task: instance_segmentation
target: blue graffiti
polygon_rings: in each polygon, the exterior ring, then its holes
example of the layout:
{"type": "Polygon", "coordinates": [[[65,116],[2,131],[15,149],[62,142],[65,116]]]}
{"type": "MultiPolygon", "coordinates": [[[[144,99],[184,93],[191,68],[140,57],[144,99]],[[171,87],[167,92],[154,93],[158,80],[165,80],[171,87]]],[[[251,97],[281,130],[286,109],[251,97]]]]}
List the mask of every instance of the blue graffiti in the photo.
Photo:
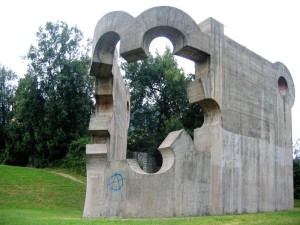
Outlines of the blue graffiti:
{"type": "Polygon", "coordinates": [[[108,186],[112,191],[121,191],[121,190],[123,187],[125,183],[125,178],[122,176],[123,175],[117,172],[116,172],[109,178],[108,183],[107,187],[108,186]]]}

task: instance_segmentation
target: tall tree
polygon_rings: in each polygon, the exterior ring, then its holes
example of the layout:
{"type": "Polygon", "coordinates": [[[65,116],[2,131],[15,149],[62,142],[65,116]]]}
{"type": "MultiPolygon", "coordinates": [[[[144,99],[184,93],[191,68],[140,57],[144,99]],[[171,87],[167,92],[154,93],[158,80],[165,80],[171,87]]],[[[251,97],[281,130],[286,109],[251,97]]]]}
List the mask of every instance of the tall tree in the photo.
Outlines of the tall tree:
{"type": "Polygon", "coordinates": [[[157,53],[156,57],[152,56],[143,61],[139,61],[131,64],[125,63],[122,66],[125,72],[125,80],[130,89],[131,99],[131,115],[128,139],[128,151],[143,151],[156,156],[158,146],[162,142],[169,132],[184,128],[192,134],[192,130],[197,127],[200,127],[203,121],[203,117],[200,106],[194,105],[189,105],[187,97],[186,90],[188,82],[192,80],[192,75],[186,76],[182,69],[178,69],[178,64],[168,47],[162,56],[157,53]]]}
{"type": "Polygon", "coordinates": [[[9,141],[8,139],[7,147],[6,158],[4,162],[7,164],[13,164],[18,165],[25,166],[29,164],[34,164],[34,159],[39,155],[41,155],[37,151],[37,147],[38,143],[44,141],[42,138],[43,129],[44,101],[41,91],[38,87],[38,82],[36,78],[27,74],[24,78],[20,79],[17,90],[16,89],[15,100],[14,119],[10,123],[8,127],[9,141]]]}
{"type": "Polygon", "coordinates": [[[88,56],[89,51],[90,41],[85,45],[82,44],[83,40],[83,33],[76,27],[70,27],[64,22],[60,22],[54,23],[48,22],[45,26],[40,28],[36,35],[37,37],[37,46],[31,46],[26,57],[29,63],[28,72],[25,78],[21,80],[18,91],[16,109],[17,114],[15,124],[11,129],[11,135],[20,140],[20,146],[27,146],[28,150],[28,161],[36,166],[44,166],[59,160],[66,155],[69,143],[82,136],[87,134],[88,123],[90,114],[93,109],[93,81],[88,74],[90,59],[88,56]],[[22,130],[22,138],[14,133],[14,129],[22,130]]]}
{"type": "Polygon", "coordinates": [[[92,94],[93,87],[91,78],[88,74],[90,59],[88,55],[89,50],[82,45],[83,35],[81,31],[75,27],[70,28],[65,22],[52,23],[48,22],[44,28],[40,28],[37,34],[37,47],[31,46],[29,51],[27,57],[30,62],[30,73],[38,78],[41,90],[45,101],[44,108],[44,116],[43,120],[44,126],[44,133],[46,142],[46,146],[42,146],[49,152],[49,161],[60,159],[66,154],[67,149],[67,145],[77,138],[85,134],[86,135],[90,113],[93,105],[92,94]]]}
{"type": "Polygon", "coordinates": [[[11,120],[13,115],[12,111],[13,107],[13,102],[15,90],[15,85],[17,77],[17,76],[12,70],[8,69],[0,64],[0,138],[0,163],[2,160],[3,156],[8,137],[7,132],[7,125],[11,120]]]}

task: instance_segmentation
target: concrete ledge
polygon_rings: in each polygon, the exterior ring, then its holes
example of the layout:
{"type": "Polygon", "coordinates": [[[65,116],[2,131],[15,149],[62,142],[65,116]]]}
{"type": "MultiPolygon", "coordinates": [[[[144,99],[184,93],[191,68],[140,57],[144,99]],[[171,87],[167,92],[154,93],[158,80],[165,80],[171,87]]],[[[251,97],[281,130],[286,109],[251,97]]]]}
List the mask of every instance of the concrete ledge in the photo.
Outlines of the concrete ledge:
{"type": "Polygon", "coordinates": [[[107,148],[106,144],[87,144],[86,147],[86,154],[89,155],[94,154],[92,155],[99,154],[107,154],[107,148]]]}
{"type": "Polygon", "coordinates": [[[92,115],[90,118],[89,129],[90,133],[95,134],[110,133],[111,129],[111,116],[109,115],[92,115]]]}

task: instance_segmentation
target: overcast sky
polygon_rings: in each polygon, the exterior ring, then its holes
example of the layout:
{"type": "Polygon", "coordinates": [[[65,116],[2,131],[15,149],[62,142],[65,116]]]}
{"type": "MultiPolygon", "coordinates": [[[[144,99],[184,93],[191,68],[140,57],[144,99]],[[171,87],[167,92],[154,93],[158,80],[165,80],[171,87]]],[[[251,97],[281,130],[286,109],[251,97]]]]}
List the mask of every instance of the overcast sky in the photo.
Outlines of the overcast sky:
{"type": "Polygon", "coordinates": [[[36,39],[35,35],[39,26],[43,26],[47,22],[66,21],[70,27],[76,25],[84,33],[85,37],[93,37],[93,32],[96,24],[101,17],[109,12],[119,10],[127,12],[135,17],[147,9],[156,6],[166,5],[175,7],[184,11],[192,17],[197,24],[211,16],[225,25],[225,35],[244,46],[272,62],[280,61],[286,65],[292,75],[294,81],[296,93],[296,98],[293,110],[293,140],[300,138],[300,98],[298,98],[298,90],[300,90],[300,68],[299,64],[300,42],[300,34],[299,27],[300,17],[298,1],[294,0],[272,0],[268,1],[258,0],[207,0],[203,1],[191,0],[112,0],[105,1],[99,0],[2,0],[0,4],[0,63],[16,72],[20,77],[26,72],[26,63],[20,58],[28,52],[30,44],[35,44],[36,39]]]}

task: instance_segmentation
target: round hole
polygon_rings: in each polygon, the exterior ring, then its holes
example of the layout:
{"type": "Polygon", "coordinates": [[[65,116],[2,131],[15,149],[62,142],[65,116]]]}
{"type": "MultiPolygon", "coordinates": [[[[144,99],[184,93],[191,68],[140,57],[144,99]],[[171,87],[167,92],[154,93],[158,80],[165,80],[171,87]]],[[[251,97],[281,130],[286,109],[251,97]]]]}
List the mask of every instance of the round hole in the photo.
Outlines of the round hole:
{"type": "Polygon", "coordinates": [[[282,95],[284,96],[284,94],[285,96],[288,90],[288,85],[286,79],[283,77],[279,77],[278,82],[278,87],[281,94],[282,95]]]}
{"type": "MultiPolygon", "coordinates": [[[[157,52],[159,55],[163,55],[166,50],[166,47],[168,47],[173,53],[174,47],[172,43],[168,38],[162,37],[157,37],[151,41],[149,48],[150,53],[154,56],[155,56],[157,52]]],[[[183,57],[175,55],[175,58],[178,64],[178,68],[182,68],[186,74],[195,74],[195,63],[192,61],[183,57]]]]}

